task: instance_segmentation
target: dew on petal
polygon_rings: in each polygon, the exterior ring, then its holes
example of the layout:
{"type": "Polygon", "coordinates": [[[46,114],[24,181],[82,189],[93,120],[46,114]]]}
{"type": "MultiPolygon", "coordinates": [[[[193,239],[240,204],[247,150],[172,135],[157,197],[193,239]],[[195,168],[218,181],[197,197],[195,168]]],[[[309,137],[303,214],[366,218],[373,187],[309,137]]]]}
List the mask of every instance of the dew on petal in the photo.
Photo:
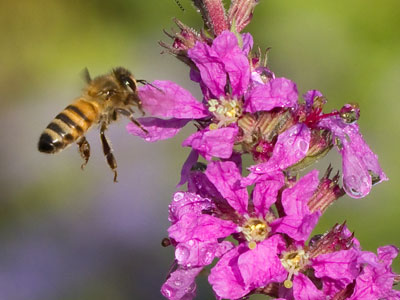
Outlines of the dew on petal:
{"type": "Polygon", "coordinates": [[[168,284],[164,284],[161,290],[162,294],[167,298],[171,298],[175,295],[176,291],[176,290],[169,285],[168,284]]]}
{"type": "Polygon", "coordinates": [[[176,192],[178,193],[175,193],[173,198],[175,202],[176,200],[177,202],[183,199],[184,195],[184,193],[180,192],[176,192]]]}
{"type": "Polygon", "coordinates": [[[184,264],[188,259],[190,255],[190,251],[186,246],[179,244],[176,248],[175,252],[175,256],[178,261],[180,264],[184,264]]]}
{"type": "Polygon", "coordinates": [[[302,153],[306,153],[308,151],[309,145],[305,140],[299,140],[297,144],[297,145],[299,149],[302,153]]]}

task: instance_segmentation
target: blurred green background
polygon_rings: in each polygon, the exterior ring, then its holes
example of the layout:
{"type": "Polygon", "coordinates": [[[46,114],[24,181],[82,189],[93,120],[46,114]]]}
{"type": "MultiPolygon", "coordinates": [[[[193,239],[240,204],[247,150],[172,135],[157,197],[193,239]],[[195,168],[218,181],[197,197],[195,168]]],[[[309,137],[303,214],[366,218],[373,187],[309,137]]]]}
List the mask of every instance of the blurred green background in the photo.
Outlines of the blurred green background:
{"type": "MultiPolygon", "coordinates": [[[[181,11],[173,0],[145,1],[109,1],[97,0],[79,1],[21,0],[0,3],[0,99],[2,106],[0,113],[1,148],[0,205],[0,299],[24,300],[49,299],[77,300],[134,299],[163,299],[158,291],[173,260],[173,248],[161,248],[160,242],[166,235],[168,205],[188,150],[180,147],[181,140],[194,128],[189,128],[174,139],[149,145],[125,132],[126,120],[114,125],[108,131],[119,166],[119,184],[112,184],[112,175],[104,161],[97,130],[92,130],[87,136],[92,148],[92,157],[83,173],[80,169],[81,160],[74,146],[53,157],[37,152],[37,138],[53,117],[78,95],[84,85],[79,73],[86,66],[94,76],[107,72],[113,67],[120,65],[132,70],[136,77],[147,80],[162,79],[173,80],[200,96],[198,87],[188,79],[188,68],[168,54],[160,55],[159,40],[169,41],[161,30],[173,28],[172,18],[176,17],[195,28],[201,28],[201,19],[188,0],[179,0],[186,11],[181,11]]],[[[327,109],[339,108],[347,102],[359,102],[361,109],[360,126],[365,138],[379,158],[382,166],[391,181],[375,186],[367,198],[359,200],[344,197],[328,210],[318,226],[317,232],[324,232],[334,224],[345,220],[365,249],[371,251],[382,245],[399,244],[400,208],[398,203],[400,128],[399,124],[400,50],[400,4],[399,0],[307,1],[262,0],[256,9],[253,20],[246,30],[253,34],[256,47],[272,47],[268,61],[275,74],[295,80],[301,94],[310,89],[320,89],[328,99],[327,109]]],[[[212,294],[204,277],[199,282],[198,299],[210,298],[212,294]]],[[[331,160],[338,169],[341,161],[334,152],[319,164],[323,170],[331,160]]],[[[398,258],[393,267],[400,273],[400,266],[398,258]]]]}

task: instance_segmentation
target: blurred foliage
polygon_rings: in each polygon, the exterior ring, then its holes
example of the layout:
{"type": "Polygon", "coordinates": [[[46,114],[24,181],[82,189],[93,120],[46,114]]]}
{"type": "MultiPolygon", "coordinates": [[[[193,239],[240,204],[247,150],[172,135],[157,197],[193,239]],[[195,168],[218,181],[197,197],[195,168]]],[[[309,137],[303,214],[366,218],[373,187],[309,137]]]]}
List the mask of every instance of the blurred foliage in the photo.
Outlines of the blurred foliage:
{"type": "MultiPolygon", "coordinates": [[[[3,105],[0,121],[2,138],[0,183],[2,194],[0,205],[0,299],[56,299],[127,299],[138,298],[161,299],[159,289],[173,256],[173,249],[162,249],[159,243],[166,234],[168,203],[188,151],[180,148],[180,141],[192,128],[170,141],[148,144],[130,137],[124,130],[124,122],[111,128],[108,134],[113,143],[119,165],[120,183],[112,184],[111,175],[103,159],[96,129],[88,135],[93,151],[91,159],[85,171],[81,172],[79,155],[71,149],[51,157],[37,153],[36,146],[38,136],[52,118],[78,94],[83,84],[78,72],[87,66],[93,75],[105,73],[114,66],[122,65],[132,70],[136,76],[147,80],[166,79],[178,82],[198,95],[198,88],[188,80],[188,69],[168,54],[160,55],[162,51],[156,41],[168,40],[161,29],[171,30],[174,16],[199,30],[202,21],[188,0],[179,0],[186,11],[181,11],[173,0],[151,1],[104,1],[100,0],[78,1],[16,1],[0,3],[1,62],[0,77],[0,100],[3,105]]],[[[253,34],[255,45],[264,49],[270,46],[269,63],[277,75],[288,77],[296,82],[301,93],[309,89],[320,89],[329,100],[327,109],[338,108],[348,102],[359,102],[362,114],[360,125],[365,138],[375,152],[379,154],[381,164],[391,181],[376,186],[366,199],[358,200],[345,197],[329,209],[315,232],[324,232],[334,224],[346,220],[366,250],[372,251],[384,244],[400,244],[399,231],[400,224],[397,185],[399,181],[399,164],[398,88],[400,84],[400,2],[396,0],[370,1],[363,0],[322,2],[317,0],[297,1],[261,1],[255,11],[253,22],[245,29],[253,34]]],[[[319,166],[323,170],[331,160],[338,169],[341,163],[338,155],[332,154],[323,160],[319,166]]],[[[202,278],[198,299],[210,298],[210,291],[202,278]]],[[[395,269],[400,273],[400,265],[397,259],[395,269]]]]}

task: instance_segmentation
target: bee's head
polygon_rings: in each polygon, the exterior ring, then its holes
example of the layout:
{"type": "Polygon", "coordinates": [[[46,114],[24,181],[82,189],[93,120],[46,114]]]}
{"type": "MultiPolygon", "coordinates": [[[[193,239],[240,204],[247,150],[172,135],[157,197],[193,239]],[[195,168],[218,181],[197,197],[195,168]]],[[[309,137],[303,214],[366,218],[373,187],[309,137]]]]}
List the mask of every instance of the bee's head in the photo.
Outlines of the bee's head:
{"type": "Polygon", "coordinates": [[[131,90],[131,92],[136,93],[137,91],[137,84],[135,79],[131,73],[126,69],[122,67],[119,67],[115,69],[114,68],[113,73],[116,78],[118,82],[121,86],[122,88],[131,90]]]}

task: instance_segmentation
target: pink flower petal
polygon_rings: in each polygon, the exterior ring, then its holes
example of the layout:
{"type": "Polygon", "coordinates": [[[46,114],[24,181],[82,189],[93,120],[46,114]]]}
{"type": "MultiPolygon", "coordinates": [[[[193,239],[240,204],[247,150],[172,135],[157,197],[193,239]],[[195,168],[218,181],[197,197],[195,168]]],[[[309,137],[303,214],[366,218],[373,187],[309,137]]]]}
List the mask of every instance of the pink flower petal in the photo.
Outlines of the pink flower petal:
{"type": "Polygon", "coordinates": [[[300,273],[294,277],[293,284],[293,293],[295,300],[317,300],[326,299],[322,291],[318,290],[317,288],[308,277],[301,273],[300,273]]]}
{"type": "Polygon", "coordinates": [[[360,271],[359,265],[357,261],[358,259],[359,251],[352,249],[347,250],[342,250],[326,254],[322,254],[312,259],[312,266],[315,272],[315,276],[319,278],[328,277],[336,280],[340,280],[342,284],[346,285],[352,282],[358,275],[360,271]]]}
{"type": "Polygon", "coordinates": [[[193,166],[198,160],[199,155],[197,151],[192,149],[189,155],[183,165],[181,171],[181,177],[179,183],[177,184],[177,188],[178,187],[186,183],[188,180],[190,173],[191,169],[193,166]]]}
{"type": "Polygon", "coordinates": [[[230,158],[233,152],[233,147],[238,131],[238,127],[225,127],[220,129],[210,130],[202,130],[195,133],[188,137],[182,144],[182,146],[189,146],[196,150],[209,161],[213,157],[226,158],[230,158]]]}
{"type": "Polygon", "coordinates": [[[170,138],[176,135],[190,120],[180,119],[172,119],[166,120],[155,118],[138,118],[138,122],[149,132],[147,133],[133,123],[129,123],[126,127],[127,131],[132,134],[140,137],[149,142],[153,142],[170,138]]]}
{"type": "Polygon", "coordinates": [[[267,162],[252,166],[248,169],[253,173],[258,174],[269,173],[278,170],[283,170],[304,158],[309,148],[310,138],[311,136],[309,128],[303,124],[298,124],[293,126],[279,135],[273,151],[272,157],[267,162]]]}
{"type": "Polygon", "coordinates": [[[179,191],[174,194],[173,199],[169,206],[169,219],[173,224],[177,222],[183,215],[188,214],[197,214],[198,216],[202,215],[203,210],[211,209],[213,206],[213,202],[210,200],[193,193],[179,191]]]}
{"type": "Polygon", "coordinates": [[[223,255],[216,265],[212,268],[210,274],[208,278],[209,282],[212,286],[214,291],[218,297],[225,299],[238,299],[242,297],[247,294],[251,290],[245,286],[239,269],[237,263],[240,254],[248,250],[246,245],[242,244],[223,255]]]}
{"type": "Polygon", "coordinates": [[[308,202],[311,197],[318,186],[319,182],[318,175],[319,174],[318,170],[313,170],[306,175],[301,178],[293,187],[285,189],[282,194],[282,204],[284,208],[286,215],[293,215],[301,217],[305,215],[310,213],[308,206],[308,202]]]}
{"type": "Polygon", "coordinates": [[[183,266],[192,267],[205,266],[211,264],[215,257],[217,251],[218,245],[217,241],[201,241],[194,239],[192,239],[187,241],[179,243],[178,244],[175,249],[175,257],[179,265],[183,266]]]}
{"type": "Polygon", "coordinates": [[[362,137],[357,124],[345,124],[339,116],[332,117],[323,119],[318,125],[324,128],[331,130],[335,137],[339,139],[341,143],[339,150],[342,156],[343,182],[344,189],[348,195],[354,198],[361,198],[366,196],[370,192],[373,180],[375,184],[387,180],[387,177],[380,167],[377,156],[371,150],[362,137]]]}
{"type": "Polygon", "coordinates": [[[280,172],[273,174],[269,174],[261,180],[256,183],[253,192],[253,202],[256,214],[260,217],[264,217],[267,213],[271,205],[276,202],[278,192],[284,184],[284,175],[280,172]]]}
{"type": "Polygon", "coordinates": [[[188,55],[196,65],[200,72],[201,77],[202,81],[208,88],[213,95],[217,98],[225,94],[226,77],[226,73],[223,64],[215,50],[208,46],[206,43],[196,42],[195,46],[188,50],[188,55]]]}
{"type": "Polygon", "coordinates": [[[245,252],[239,256],[238,262],[238,266],[244,282],[245,287],[252,289],[264,286],[271,282],[282,282],[287,276],[287,272],[283,266],[278,256],[279,254],[277,249],[279,245],[283,245],[284,241],[281,236],[277,235],[272,236],[272,237],[257,244],[256,248],[245,252]]]}
{"type": "Polygon", "coordinates": [[[296,84],[288,79],[284,78],[275,78],[270,80],[264,84],[254,84],[250,91],[246,94],[245,99],[244,111],[252,113],[259,111],[269,111],[276,107],[297,107],[298,95],[296,84]]]}
{"type": "Polygon", "coordinates": [[[161,288],[161,292],[163,296],[170,300],[190,300],[194,298],[196,290],[195,278],[199,274],[203,267],[191,268],[187,268],[179,267],[171,273],[166,281],[161,288]]]}
{"type": "Polygon", "coordinates": [[[145,85],[139,88],[139,96],[142,102],[142,106],[145,111],[150,114],[156,116],[170,118],[168,117],[183,119],[197,119],[205,117],[209,114],[203,104],[196,100],[189,91],[186,90],[175,83],[170,81],[155,81],[150,85],[145,85]]]}
{"type": "Polygon", "coordinates": [[[317,97],[323,97],[323,95],[320,91],[316,90],[309,90],[311,91],[307,91],[303,96],[304,100],[305,100],[307,109],[309,110],[313,106],[314,100],[317,97]]]}
{"type": "Polygon", "coordinates": [[[225,31],[215,39],[213,43],[212,47],[218,54],[222,62],[223,62],[226,73],[229,75],[229,81],[231,85],[232,89],[232,95],[238,97],[244,94],[248,86],[250,78],[250,67],[249,62],[247,57],[240,48],[238,44],[237,38],[235,34],[229,31],[225,31]]]}
{"type": "Polygon", "coordinates": [[[221,195],[225,198],[232,207],[240,213],[243,214],[247,212],[248,198],[248,193],[246,188],[240,187],[239,183],[241,178],[241,175],[235,163],[233,162],[227,161],[225,162],[210,162],[205,173],[207,177],[214,185],[218,190],[221,195]]]}
{"type": "Polygon", "coordinates": [[[288,235],[292,238],[297,241],[303,242],[309,238],[309,236],[316,225],[321,215],[322,214],[318,211],[311,214],[306,214],[301,216],[299,215],[291,215],[283,217],[271,223],[272,231],[277,232],[284,233],[288,235]]]}
{"type": "Polygon", "coordinates": [[[219,238],[224,238],[235,232],[236,232],[237,225],[230,221],[226,221],[209,215],[199,215],[196,213],[188,213],[183,215],[182,215],[180,219],[168,229],[169,235],[173,239],[178,242],[184,242],[192,239],[196,239],[200,241],[206,241],[215,240],[219,238]]]}

